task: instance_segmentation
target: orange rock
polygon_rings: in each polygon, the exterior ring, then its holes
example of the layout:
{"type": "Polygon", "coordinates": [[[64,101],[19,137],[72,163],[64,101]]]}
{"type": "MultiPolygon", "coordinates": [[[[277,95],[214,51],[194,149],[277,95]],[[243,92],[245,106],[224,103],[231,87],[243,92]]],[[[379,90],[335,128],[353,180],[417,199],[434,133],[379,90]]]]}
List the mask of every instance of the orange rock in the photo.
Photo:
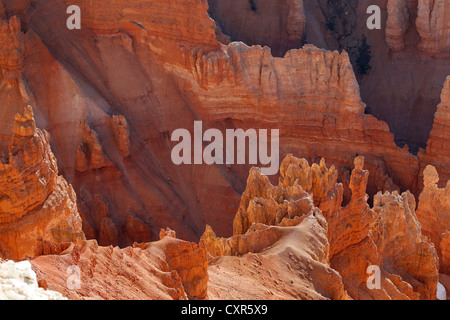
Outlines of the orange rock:
{"type": "Polygon", "coordinates": [[[150,229],[148,225],[144,223],[141,219],[137,217],[132,214],[130,214],[127,219],[127,220],[125,224],[125,231],[129,239],[133,242],[150,242],[152,239],[152,237],[150,229]]]}
{"type": "Polygon", "coordinates": [[[442,239],[440,245],[441,258],[440,263],[441,261],[441,269],[442,273],[449,275],[450,275],[450,231],[448,230],[442,235],[442,239]]]}
{"type": "Polygon", "coordinates": [[[161,241],[167,241],[167,244],[165,248],[166,258],[169,268],[176,271],[180,277],[185,291],[189,299],[203,299],[207,297],[208,272],[207,273],[208,266],[205,247],[203,243],[196,244],[177,240],[172,237],[166,237],[161,241]]]}
{"type": "Polygon", "coordinates": [[[283,219],[291,219],[297,216],[301,216],[313,210],[314,205],[306,191],[298,184],[298,180],[294,181],[293,185],[284,187],[282,183],[278,186],[273,186],[270,182],[267,176],[263,176],[258,168],[251,168],[247,183],[247,187],[241,199],[241,203],[233,223],[233,235],[245,234],[253,223],[262,223],[268,225],[279,225],[283,219]]]}
{"type": "Polygon", "coordinates": [[[417,29],[422,39],[419,47],[423,50],[432,53],[447,53],[450,49],[450,34],[448,26],[448,21],[450,18],[450,10],[448,0],[418,0],[418,16],[416,22],[417,29]]]}
{"type": "Polygon", "coordinates": [[[112,166],[112,164],[108,158],[104,153],[100,144],[98,140],[97,133],[92,129],[90,129],[87,123],[84,123],[83,128],[83,134],[82,141],[77,150],[77,170],[81,172],[102,168],[108,166],[112,166]]]}
{"type": "Polygon", "coordinates": [[[76,198],[75,192],[62,176],[58,176],[58,170],[56,160],[50,148],[48,133],[35,128],[32,108],[27,106],[23,116],[17,115],[14,130],[15,135],[10,141],[8,153],[3,159],[0,165],[0,191],[2,195],[0,202],[0,251],[4,258],[18,260],[33,257],[58,248],[61,243],[74,242],[84,239],[84,235],[81,229],[81,219],[77,211],[76,198]]]}
{"type": "Polygon", "coordinates": [[[444,273],[448,273],[448,261],[444,257],[444,250],[447,255],[447,246],[444,240],[446,232],[450,229],[450,180],[447,184],[446,188],[438,188],[439,176],[434,166],[428,165],[423,172],[424,182],[424,188],[419,198],[419,202],[417,210],[417,217],[420,222],[422,233],[430,239],[434,244],[440,259],[440,271],[444,273]]]}
{"type": "Polygon", "coordinates": [[[91,240],[67,250],[60,255],[39,256],[31,261],[39,281],[45,281],[49,289],[61,292],[70,299],[186,299],[187,297],[201,299],[206,297],[208,277],[207,270],[206,252],[202,246],[186,242],[171,237],[167,237],[159,241],[122,249],[110,247],[99,247],[96,241],[91,240]],[[70,287],[69,277],[75,275],[69,268],[79,267],[79,287],[70,287]]]}
{"type": "Polygon", "coordinates": [[[388,44],[389,48],[395,51],[401,50],[405,47],[404,41],[404,37],[409,24],[410,15],[407,0],[389,0],[387,4],[388,16],[386,27],[386,43],[388,44]]]}
{"type": "Polygon", "coordinates": [[[110,125],[113,131],[114,139],[120,154],[124,159],[130,155],[130,142],[127,119],[123,116],[118,115],[114,115],[111,119],[110,125]]]}
{"type": "Polygon", "coordinates": [[[17,16],[13,16],[8,20],[4,20],[0,17],[0,66],[6,79],[11,80],[17,80],[20,76],[20,72],[24,64],[24,36],[21,30],[21,23],[17,16]]]}
{"type": "Polygon", "coordinates": [[[425,166],[429,164],[434,166],[437,170],[443,182],[450,180],[450,168],[447,160],[450,158],[450,142],[448,138],[448,133],[450,129],[450,119],[449,115],[450,111],[450,76],[448,76],[443,86],[441,97],[441,103],[437,106],[437,110],[434,117],[434,122],[425,153],[422,152],[419,156],[422,161],[422,166],[421,173],[425,166]]]}
{"type": "Polygon", "coordinates": [[[415,291],[419,292],[422,299],[436,299],[437,284],[439,276],[438,272],[439,268],[439,259],[434,246],[426,237],[421,234],[420,224],[417,219],[415,212],[416,203],[413,195],[408,191],[400,195],[396,192],[393,193],[377,194],[374,200],[374,211],[378,213],[381,221],[381,226],[383,241],[383,265],[388,271],[399,275],[413,286],[415,291]],[[398,248],[402,248],[399,252],[398,248]]]}
{"type": "Polygon", "coordinates": [[[447,54],[450,47],[450,37],[446,23],[449,19],[450,11],[447,0],[418,0],[416,8],[414,2],[405,0],[389,0],[387,4],[388,16],[386,28],[386,42],[391,49],[396,51],[404,49],[404,37],[409,25],[410,16],[417,11],[417,17],[415,26],[421,38],[419,45],[420,49],[429,53],[436,54],[447,54]]]}

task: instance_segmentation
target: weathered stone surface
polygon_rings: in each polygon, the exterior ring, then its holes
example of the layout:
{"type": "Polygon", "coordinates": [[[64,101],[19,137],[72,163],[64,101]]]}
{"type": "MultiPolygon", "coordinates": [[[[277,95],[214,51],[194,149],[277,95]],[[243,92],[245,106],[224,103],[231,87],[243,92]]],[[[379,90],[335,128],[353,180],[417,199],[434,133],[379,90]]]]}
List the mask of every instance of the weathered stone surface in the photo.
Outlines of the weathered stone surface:
{"type": "Polygon", "coordinates": [[[112,166],[112,164],[108,158],[104,153],[102,148],[99,142],[97,134],[93,129],[91,129],[87,123],[84,123],[83,128],[82,139],[81,143],[78,147],[77,152],[77,170],[81,172],[98,169],[108,166],[112,166]]]}
{"type": "Polygon", "coordinates": [[[306,23],[306,19],[303,0],[275,0],[255,1],[251,2],[246,0],[229,0],[227,3],[219,0],[208,0],[210,16],[215,20],[222,33],[226,34],[234,41],[241,41],[248,45],[258,45],[270,47],[272,55],[282,57],[289,49],[298,48],[302,45],[306,23]]]}
{"type": "MultiPolygon", "coordinates": [[[[319,165],[314,164],[310,167],[307,161],[288,155],[283,162],[280,169],[280,185],[275,186],[254,167],[250,172],[247,187],[242,197],[240,207],[235,217],[234,236],[220,239],[208,225],[201,239],[210,255],[217,257],[240,257],[245,261],[250,253],[263,256],[286,244],[287,230],[305,229],[313,219],[322,227],[322,237],[326,234],[327,240],[320,245],[321,253],[314,251],[313,258],[339,272],[342,279],[337,282],[344,286],[346,292],[333,296],[341,299],[349,296],[355,299],[435,299],[438,277],[438,258],[435,248],[421,233],[420,227],[414,211],[415,207],[414,197],[408,192],[400,195],[396,192],[376,195],[373,210],[367,205],[368,197],[366,190],[370,172],[364,169],[364,157],[358,155],[354,160],[354,165],[349,184],[351,191],[351,201],[342,208],[342,184],[338,183],[334,167],[328,169],[323,158],[319,165]],[[381,288],[369,289],[367,283],[369,275],[367,271],[369,266],[379,266],[381,288]],[[290,207],[299,193],[304,200],[310,199],[302,209],[290,216],[280,203],[290,207]],[[322,216],[321,207],[327,212],[326,216],[322,216]],[[398,253],[399,247],[406,249],[398,253]]],[[[306,245],[301,239],[294,248],[301,250],[306,245]]],[[[222,260],[214,261],[218,266],[222,266],[222,260]]],[[[321,274],[314,274],[321,280],[321,274]]]]}
{"type": "Polygon", "coordinates": [[[268,225],[279,225],[283,219],[291,219],[297,216],[300,216],[314,210],[314,205],[308,194],[296,180],[293,185],[284,187],[281,183],[279,186],[273,186],[267,177],[261,174],[260,170],[256,168],[252,168],[247,181],[247,187],[241,199],[241,203],[238,212],[235,217],[233,225],[233,235],[245,234],[253,223],[260,223],[268,225]]]}
{"type": "Polygon", "coordinates": [[[302,41],[304,30],[306,23],[306,18],[304,14],[303,0],[287,0],[287,4],[289,12],[287,19],[287,31],[289,40],[298,41],[302,41]]]}
{"type": "Polygon", "coordinates": [[[442,235],[442,239],[440,243],[441,261],[440,259],[441,265],[441,269],[442,273],[449,275],[450,275],[450,231],[448,230],[442,235]]]}
{"type": "Polygon", "coordinates": [[[113,131],[114,138],[117,148],[120,154],[124,159],[130,155],[130,141],[128,125],[127,121],[125,117],[120,115],[114,115],[111,119],[110,125],[113,131]]]}
{"type": "Polygon", "coordinates": [[[421,37],[421,42],[418,46],[423,50],[432,53],[448,53],[450,50],[450,33],[448,23],[450,16],[450,5],[447,0],[418,0],[418,15],[416,23],[417,29],[421,37]]]}
{"type": "Polygon", "coordinates": [[[81,229],[81,219],[77,210],[76,197],[74,190],[58,172],[56,160],[50,148],[48,132],[35,128],[32,108],[27,106],[23,116],[17,114],[14,129],[15,136],[10,141],[8,152],[4,153],[0,167],[0,252],[4,258],[17,260],[34,257],[43,253],[58,249],[62,243],[74,242],[84,239],[84,235],[81,229]]]}
{"type": "Polygon", "coordinates": [[[422,170],[429,164],[434,166],[438,171],[442,182],[444,183],[450,179],[450,168],[448,164],[448,159],[450,159],[450,142],[448,138],[450,133],[450,76],[448,76],[443,86],[441,97],[441,101],[437,108],[434,118],[434,122],[427,146],[426,151],[419,154],[419,157],[422,161],[422,170]]]}
{"type": "MultiPolygon", "coordinates": [[[[17,80],[20,76],[20,72],[24,64],[24,36],[21,30],[21,24],[19,19],[15,16],[14,16],[7,20],[0,17],[0,67],[6,79],[11,80],[17,80]]],[[[1,9],[0,14],[1,16],[1,9]]]]}
{"type": "Polygon", "coordinates": [[[59,291],[70,299],[181,299],[194,298],[201,299],[206,297],[208,277],[207,270],[206,252],[203,247],[170,237],[165,237],[159,241],[142,244],[122,249],[115,247],[99,247],[94,239],[68,249],[60,255],[41,256],[31,261],[31,262],[39,280],[45,281],[49,289],[59,291]],[[68,276],[73,274],[66,270],[70,267],[79,267],[80,277],[79,287],[70,288],[67,282],[68,276]]]}
{"type": "Polygon", "coordinates": [[[423,170],[424,184],[424,188],[419,198],[417,213],[417,217],[420,221],[422,233],[430,239],[434,244],[440,259],[440,271],[444,273],[448,273],[448,262],[443,255],[448,253],[448,246],[444,240],[450,228],[450,182],[447,182],[447,186],[444,188],[438,188],[439,176],[436,170],[433,166],[429,165],[423,170]]]}
{"type": "Polygon", "coordinates": [[[409,20],[410,16],[408,8],[408,0],[389,0],[387,4],[388,16],[386,27],[386,43],[388,44],[389,48],[395,51],[402,50],[405,46],[404,41],[404,37],[409,24],[409,20]]]}
{"type": "Polygon", "coordinates": [[[383,238],[383,265],[388,271],[399,275],[413,286],[415,291],[419,292],[421,299],[436,299],[437,284],[439,277],[439,259],[434,245],[424,236],[421,233],[420,225],[415,213],[416,202],[413,195],[408,192],[401,194],[395,193],[376,194],[374,201],[374,211],[380,215],[383,238]],[[402,250],[398,250],[399,246],[402,250]]]}

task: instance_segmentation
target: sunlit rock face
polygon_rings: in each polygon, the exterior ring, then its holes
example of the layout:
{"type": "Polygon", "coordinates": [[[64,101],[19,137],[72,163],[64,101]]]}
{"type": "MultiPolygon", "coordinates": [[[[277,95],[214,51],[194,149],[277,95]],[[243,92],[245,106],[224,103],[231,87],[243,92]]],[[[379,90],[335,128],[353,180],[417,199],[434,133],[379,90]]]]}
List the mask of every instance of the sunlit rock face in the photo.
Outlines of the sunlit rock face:
{"type": "Polygon", "coordinates": [[[448,208],[450,83],[448,75],[448,0],[422,1],[390,0],[381,2],[383,32],[365,32],[369,0],[349,1],[254,0],[76,1],[81,10],[81,30],[67,29],[67,1],[0,0],[0,258],[19,260],[30,259],[41,286],[75,299],[435,299],[442,291],[438,281],[450,292],[448,208]],[[172,132],[183,127],[192,134],[193,121],[202,121],[204,129],[277,129],[280,134],[279,174],[264,176],[260,165],[176,165],[172,160],[172,132]],[[354,65],[364,32],[373,53],[369,74],[360,75],[354,65]],[[79,267],[81,278],[90,280],[74,291],[67,287],[68,268],[79,267]],[[370,268],[378,267],[380,288],[370,288],[370,268]]]}
{"type": "Polygon", "coordinates": [[[85,239],[82,230],[82,222],[77,209],[76,195],[73,189],[58,172],[57,162],[50,148],[48,133],[36,128],[32,108],[27,106],[23,115],[16,114],[13,130],[15,135],[10,141],[8,149],[3,155],[0,165],[0,191],[1,195],[0,206],[0,253],[3,258],[17,260],[34,257],[46,253],[56,252],[70,243],[85,239]]]}

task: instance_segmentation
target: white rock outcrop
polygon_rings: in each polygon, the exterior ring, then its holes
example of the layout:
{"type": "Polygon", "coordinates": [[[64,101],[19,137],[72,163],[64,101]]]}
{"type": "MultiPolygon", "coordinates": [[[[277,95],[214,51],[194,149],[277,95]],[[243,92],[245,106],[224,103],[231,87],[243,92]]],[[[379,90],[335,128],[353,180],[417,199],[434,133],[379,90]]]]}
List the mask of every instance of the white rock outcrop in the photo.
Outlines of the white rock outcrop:
{"type": "Polygon", "coordinates": [[[35,272],[32,270],[31,263],[27,261],[15,262],[10,260],[0,264],[0,300],[68,300],[63,295],[58,292],[42,289],[44,288],[39,288],[35,272]]]}

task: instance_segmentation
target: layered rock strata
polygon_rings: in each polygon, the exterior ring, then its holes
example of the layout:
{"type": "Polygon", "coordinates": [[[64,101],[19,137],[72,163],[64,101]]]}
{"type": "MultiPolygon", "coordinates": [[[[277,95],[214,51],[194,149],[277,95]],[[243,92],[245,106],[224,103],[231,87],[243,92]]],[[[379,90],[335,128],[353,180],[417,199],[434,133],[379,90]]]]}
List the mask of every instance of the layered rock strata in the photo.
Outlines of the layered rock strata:
{"type": "Polygon", "coordinates": [[[116,247],[100,247],[94,239],[70,248],[58,256],[41,256],[31,261],[40,282],[45,282],[49,289],[59,291],[70,299],[140,299],[204,299],[207,295],[207,285],[208,279],[206,253],[205,249],[200,245],[179,240],[170,236],[165,236],[158,242],[137,244],[123,249],[116,247]],[[78,278],[74,279],[69,277],[74,275],[78,278]],[[67,280],[77,280],[73,283],[67,280]],[[77,273],[72,272],[77,269],[77,273]]]}
{"type": "Polygon", "coordinates": [[[448,164],[448,159],[450,159],[450,142],[448,138],[450,134],[450,76],[448,76],[443,86],[441,97],[441,101],[437,108],[434,118],[434,123],[427,145],[425,152],[422,152],[418,155],[422,162],[422,172],[427,164],[434,166],[438,171],[439,175],[444,183],[450,179],[450,168],[448,164]]]}
{"type": "Polygon", "coordinates": [[[57,163],[49,144],[49,133],[36,128],[31,107],[26,107],[23,115],[16,115],[14,127],[14,136],[10,141],[8,150],[3,153],[0,165],[0,232],[0,251],[3,258],[18,260],[56,251],[65,243],[75,242],[84,239],[80,217],[77,208],[75,192],[62,176],[58,175],[57,163]]]}
{"type": "MultiPolygon", "coordinates": [[[[415,213],[415,200],[409,191],[401,195],[397,192],[378,193],[374,200],[374,209],[369,208],[366,190],[369,173],[364,167],[364,158],[359,156],[354,159],[355,168],[350,177],[351,200],[345,207],[341,207],[343,196],[343,185],[337,182],[337,173],[334,167],[327,168],[323,159],[320,163],[309,166],[308,161],[289,156],[282,162],[280,184],[275,186],[255,168],[250,171],[247,187],[242,197],[240,207],[234,221],[234,235],[229,238],[219,238],[209,226],[201,238],[211,256],[245,256],[252,253],[258,257],[267,255],[276,260],[270,253],[277,252],[289,242],[285,239],[287,230],[303,229],[309,220],[317,219],[322,228],[322,234],[327,236],[321,247],[322,253],[313,252],[313,258],[339,272],[340,277],[333,280],[332,288],[339,288],[341,281],[345,289],[326,296],[333,299],[349,297],[356,299],[435,299],[439,274],[438,256],[433,244],[421,234],[420,226],[415,213]],[[380,271],[380,288],[370,289],[367,283],[369,279],[368,267],[376,266],[380,271]],[[399,247],[406,248],[401,253],[397,252],[399,247]]],[[[304,248],[305,243],[300,241],[296,248],[304,248]]],[[[218,261],[213,260],[218,266],[222,265],[222,260],[218,261]]],[[[307,242],[316,241],[309,238],[307,242]]],[[[322,275],[316,274],[321,280],[322,275]]]]}
{"type": "Polygon", "coordinates": [[[409,26],[410,18],[417,12],[417,17],[415,23],[415,27],[420,36],[420,41],[417,48],[431,54],[448,54],[450,51],[450,26],[448,22],[450,15],[450,4],[445,0],[421,0],[417,1],[399,0],[389,0],[387,4],[388,18],[386,28],[386,43],[392,50],[397,51],[404,49],[405,45],[405,34],[409,26]]]}
{"type": "Polygon", "coordinates": [[[446,188],[439,188],[437,184],[439,181],[439,176],[434,166],[428,165],[423,172],[424,182],[424,188],[419,198],[417,212],[417,216],[420,222],[422,233],[430,239],[434,244],[440,259],[440,269],[447,274],[450,266],[448,259],[448,235],[450,228],[450,182],[447,182],[446,188]]]}
{"type": "Polygon", "coordinates": [[[404,37],[407,29],[409,25],[410,13],[408,9],[408,0],[389,0],[387,4],[388,18],[386,26],[386,42],[390,49],[397,51],[404,49],[405,45],[404,41],[404,37]]]}
{"type": "Polygon", "coordinates": [[[417,29],[421,37],[421,41],[419,45],[419,48],[427,52],[434,53],[444,53],[448,54],[450,51],[450,27],[449,23],[450,19],[450,3],[446,0],[418,0],[418,15],[416,23],[417,29]]]}
{"type": "Polygon", "coordinates": [[[3,76],[9,81],[17,81],[20,76],[20,72],[24,64],[24,56],[25,44],[24,35],[21,30],[21,24],[19,19],[15,16],[14,16],[9,19],[4,19],[0,16],[0,67],[3,72],[3,76]]]}

